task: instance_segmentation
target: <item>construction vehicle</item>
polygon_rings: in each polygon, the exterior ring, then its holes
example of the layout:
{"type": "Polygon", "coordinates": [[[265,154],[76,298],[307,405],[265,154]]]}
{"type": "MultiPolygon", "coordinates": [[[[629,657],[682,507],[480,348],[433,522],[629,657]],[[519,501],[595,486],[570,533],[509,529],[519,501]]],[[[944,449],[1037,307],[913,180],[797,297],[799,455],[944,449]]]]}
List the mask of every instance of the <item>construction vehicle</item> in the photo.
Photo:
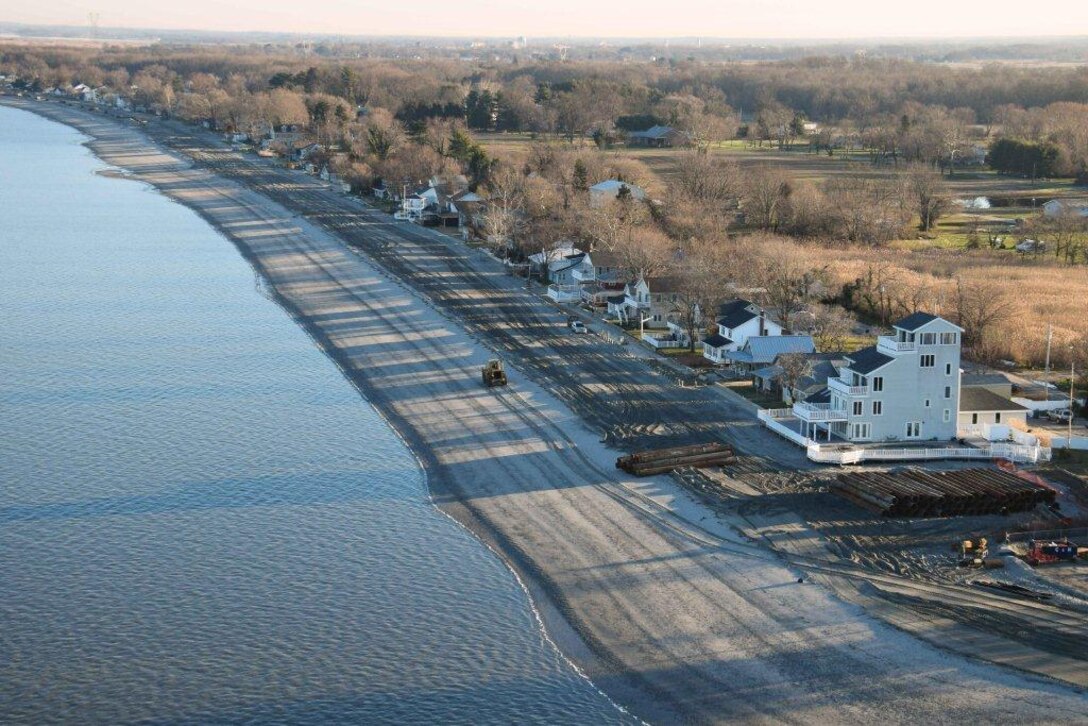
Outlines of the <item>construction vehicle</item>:
{"type": "Polygon", "coordinates": [[[1066,540],[1061,542],[1030,540],[1026,560],[1032,566],[1062,562],[1071,562],[1077,558],[1078,547],[1066,540]]]}
{"type": "Polygon", "coordinates": [[[482,369],[482,379],[485,386],[489,387],[503,386],[507,385],[507,376],[505,372],[503,362],[499,359],[490,359],[482,369]]]}

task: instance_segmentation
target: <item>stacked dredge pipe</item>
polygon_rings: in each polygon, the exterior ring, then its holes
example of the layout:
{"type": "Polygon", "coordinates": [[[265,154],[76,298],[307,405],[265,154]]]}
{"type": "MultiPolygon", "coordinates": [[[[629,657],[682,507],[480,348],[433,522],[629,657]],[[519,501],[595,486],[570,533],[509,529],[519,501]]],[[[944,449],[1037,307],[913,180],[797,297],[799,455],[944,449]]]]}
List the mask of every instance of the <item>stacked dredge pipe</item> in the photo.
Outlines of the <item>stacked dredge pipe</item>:
{"type": "Polygon", "coordinates": [[[832,489],[846,498],[885,517],[939,517],[964,515],[1003,514],[1033,509],[1039,503],[1052,504],[1055,499],[1055,491],[1001,470],[976,469],[942,472],[910,469],[895,473],[871,472],[855,472],[840,474],[832,489]]]}
{"type": "Polygon", "coordinates": [[[615,466],[637,476],[648,476],[668,472],[680,467],[701,467],[716,466],[735,463],[736,459],[734,451],[730,446],[716,442],[705,444],[643,451],[618,458],[615,466]]]}

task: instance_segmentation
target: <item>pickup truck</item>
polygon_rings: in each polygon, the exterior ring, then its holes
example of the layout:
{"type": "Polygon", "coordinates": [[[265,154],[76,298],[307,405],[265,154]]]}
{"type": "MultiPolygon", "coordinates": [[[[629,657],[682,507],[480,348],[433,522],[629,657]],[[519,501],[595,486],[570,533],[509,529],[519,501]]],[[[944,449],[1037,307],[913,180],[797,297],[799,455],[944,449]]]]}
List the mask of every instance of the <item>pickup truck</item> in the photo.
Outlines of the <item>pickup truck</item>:
{"type": "Polygon", "coordinates": [[[1073,417],[1072,412],[1068,409],[1061,409],[1057,410],[1052,410],[1047,412],[1047,418],[1053,422],[1065,424],[1069,423],[1073,417]]]}

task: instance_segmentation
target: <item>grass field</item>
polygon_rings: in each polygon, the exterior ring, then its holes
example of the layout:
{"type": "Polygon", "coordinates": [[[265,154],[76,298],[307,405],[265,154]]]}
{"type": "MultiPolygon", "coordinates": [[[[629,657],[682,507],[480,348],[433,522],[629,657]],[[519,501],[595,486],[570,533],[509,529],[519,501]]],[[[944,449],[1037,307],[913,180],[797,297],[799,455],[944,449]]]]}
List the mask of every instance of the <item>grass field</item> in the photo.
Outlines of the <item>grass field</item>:
{"type": "MultiPolygon", "coordinates": [[[[1056,197],[1078,196],[1078,189],[1068,180],[1032,180],[1000,175],[985,168],[964,168],[945,178],[951,196],[956,200],[968,201],[984,198],[993,203],[990,208],[974,209],[958,204],[953,212],[942,219],[932,239],[918,238],[903,240],[900,246],[906,249],[938,248],[947,249],[966,246],[971,227],[996,228],[1009,225],[1017,219],[1029,217],[1045,202],[1056,197]]],[[[894,166],[873,164],[868,153],[863,151],[837,152],[833,155],[811,153],[807,144],[799,143],[784,151],[767,142],[761,147],[742,140],[732,140],[715,147],[711,153],[734,160],[743,166],[765,164],[782,168],[798,179],[819,182],[842,175],[874,177],[886,177],[894,171],[894,166]]],[[[688,152],[680,148],[650,149],[617,146],[598,153],[627,157],[641,162],[649,175],[651,188],[663,189],[688,152]]],[[[477,133],[476,137],[492,155],[516,158],[525,155],[531,144],[544,138],[522,133],[477,133]]],[[[564,140],[551,140],[560,145],[592,150],[596,147],[586,139],[569,146],[564,140]]]]}

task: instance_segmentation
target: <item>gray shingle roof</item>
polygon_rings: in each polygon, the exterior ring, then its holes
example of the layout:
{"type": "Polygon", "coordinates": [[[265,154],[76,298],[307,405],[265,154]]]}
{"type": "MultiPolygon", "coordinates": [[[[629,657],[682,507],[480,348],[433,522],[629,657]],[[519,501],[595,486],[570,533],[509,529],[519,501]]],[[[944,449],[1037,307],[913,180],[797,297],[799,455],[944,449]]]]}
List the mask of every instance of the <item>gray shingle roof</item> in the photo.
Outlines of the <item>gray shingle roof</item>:
{"type": "Polygon", "coordinates": [[[715,348],[720,348],[729,345],[733,342],[728,338],[716,333],[709,336],[704,339],[704,345],[715,348]]]}
{"type": "Polygon", "coordinates": [[[875,346],[870,346],[854,352],[846,354],[845,357],[850,362],[849,369],[863,375],[874,371],[882,367],[893,360],[890,356],[878,352],[875,346]]]}
{"type": "Polygon", "coordinates": [[[960,389],[959,412],[1003,412],[1026,411],[1026,407],[1000,396],[985,388],[969,387],[960,389]]]}
{"type": "Polygon", "coordinates": [[[986,374],[968,374],[966,373],[961,376],[961,387],[997,385],[1011,385],[1010,380],[1003,374],[998,373],[986,374]]]}
{"type": "Polygon", "coordinates": [[[937,319],[937,316],[928,313],[920,312],[916,312],[894,324],[894,327],[909,331],[913,331],[932,321],[937,319]]]}
{"type": "Polygon", "coordinates": [[[730,329],[734,329],[757,317],[757,314],[743,308],[741,308],[724,315],[717,320],[718,324],[730,329]]]}

